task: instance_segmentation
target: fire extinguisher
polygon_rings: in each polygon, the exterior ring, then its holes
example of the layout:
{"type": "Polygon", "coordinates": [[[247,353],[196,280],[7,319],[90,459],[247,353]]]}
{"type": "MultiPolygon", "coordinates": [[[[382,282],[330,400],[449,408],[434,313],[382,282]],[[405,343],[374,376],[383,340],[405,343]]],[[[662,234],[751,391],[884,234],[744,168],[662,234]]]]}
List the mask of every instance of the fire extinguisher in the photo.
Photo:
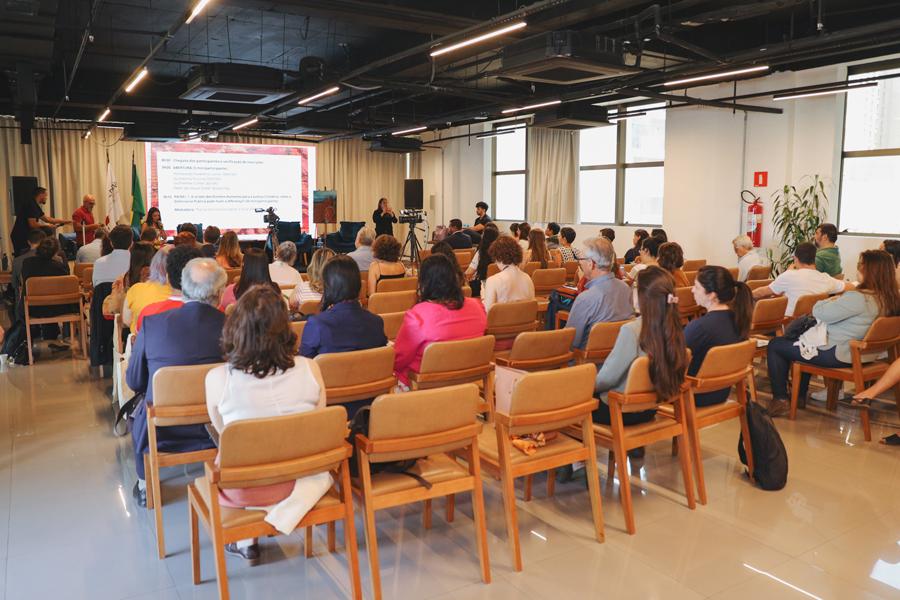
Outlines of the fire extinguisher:
{"type": "Polygon", "coordinates": [[[751,239],[754,247],[761,248],[762,238],[763,204],[760,198],[748,190],[741,191],[741,200],[745,204],[744,223],[744,231],[751,239]],[[748,194],[750,199],[747,199],[748,194]]]}

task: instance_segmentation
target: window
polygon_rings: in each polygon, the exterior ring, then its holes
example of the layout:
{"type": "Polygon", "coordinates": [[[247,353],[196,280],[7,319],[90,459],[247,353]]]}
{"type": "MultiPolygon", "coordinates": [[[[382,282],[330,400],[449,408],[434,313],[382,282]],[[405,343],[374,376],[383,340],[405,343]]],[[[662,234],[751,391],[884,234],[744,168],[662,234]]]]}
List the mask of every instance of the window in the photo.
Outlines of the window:
{"type": "Polygon", "coordinates": [[[895,75],[899,78],[881,79],[876,86],[852,91],[846,95],[839,217],[839,228],[850,233],[885,235],[894,235],[900,232],[900,141],[900,68],[897,64],[887,65],[881,63],[849,70],[848,81],[875,76],[895,75]]]}
{"type": "Polygon", "coordinates": [[[495,127],[496,130],[515,128],[513,133],[507,133],[493,137],[493,168],[492,172],[494,219],[499,220],[524,221],[526,217],[527,140],[525,127],[520,124],[495,127]]]}
{"type": "Polygon", "coordinates": [[[612,125],[579,131],[578,221],[582,223],[633,225],[657,225],[662,223],[663,191],[663,173],[665,146],[665,110],[656,110],[641,116],[624,119],[612,125]]]}

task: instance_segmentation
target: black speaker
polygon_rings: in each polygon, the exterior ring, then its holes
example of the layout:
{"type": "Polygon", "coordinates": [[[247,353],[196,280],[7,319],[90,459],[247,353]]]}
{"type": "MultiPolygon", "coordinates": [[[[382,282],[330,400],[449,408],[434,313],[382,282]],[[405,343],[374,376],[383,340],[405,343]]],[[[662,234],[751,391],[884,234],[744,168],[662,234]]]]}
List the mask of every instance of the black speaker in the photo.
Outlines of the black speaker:
{"type": "Polygon", "coordinates": [[[37,178],[29,176],[12,176],[10,179],[9,196],[11,203],[12,216],[19,214],[22,206],[29,201],[33,199],[35,189],[39,186],[37,178]]]}
{"type": "Polygon", "coordinates": [[[408,209],[423,209],[423,179],[406,179],[404,183],[404,206],[408,209]]]}

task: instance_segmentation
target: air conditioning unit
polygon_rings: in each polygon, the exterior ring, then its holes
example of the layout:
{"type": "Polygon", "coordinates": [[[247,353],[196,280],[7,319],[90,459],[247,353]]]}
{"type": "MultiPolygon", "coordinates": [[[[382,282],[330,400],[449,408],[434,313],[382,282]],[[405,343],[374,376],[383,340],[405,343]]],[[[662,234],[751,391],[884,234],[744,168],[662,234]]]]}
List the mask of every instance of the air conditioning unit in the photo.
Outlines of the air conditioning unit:
{"type": "Polygon", "coordinates": [[[370,151],[379,152],[402,153],[421,151],[422,141],[415,138],[391,136],[373,139],[370,146],[370,151]]]}
{"type": "Polygon", "coordinates": [[[284,78],[281,71],[266,67],[228,63],[210,63],[193,68],[188,76],[187,89],[179,98],[186,100],[253,104],[262,105],[269,104],[287,96],[294,91],[284,87],[284,78]]]}
{"type": "Polygon", "coordinates": [[[624,52],[615,40],[596,34],[565,30],[544,33],[507,46],[503,52],[499,75],[515,79],[561,85],[576,84],[635,73],[641,69],[626,65],[624,52]]]}
{"type": "Polygon", "coordinates": [[[550,109],[538,111],[534,115],[533,126],[569,130],[578,130],[610,125],[607,119],[608,114],[606,107],[583,103],[570,103],[558,105],[550,109]]]}
{"type": "Polygon", "coordinates": [[[346,116],[333,112],[316,112],[308,111],[288,117],[283,130],[284,134],[325,136],[353,132],[346,116]]]}

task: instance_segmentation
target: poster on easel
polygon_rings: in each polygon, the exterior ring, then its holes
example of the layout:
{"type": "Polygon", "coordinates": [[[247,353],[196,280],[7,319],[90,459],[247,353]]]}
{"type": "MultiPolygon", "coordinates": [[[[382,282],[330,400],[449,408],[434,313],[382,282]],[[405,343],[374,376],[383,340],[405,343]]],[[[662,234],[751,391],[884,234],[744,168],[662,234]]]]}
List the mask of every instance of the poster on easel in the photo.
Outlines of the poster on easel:
{"type": "Polygon", "coordinates": [[[335,190],[315,190],[313,193],[313,222],[316,226],[316,234],[321,234],[336,230],[334,226],[337,222],[337,195],[335,190]]]}

